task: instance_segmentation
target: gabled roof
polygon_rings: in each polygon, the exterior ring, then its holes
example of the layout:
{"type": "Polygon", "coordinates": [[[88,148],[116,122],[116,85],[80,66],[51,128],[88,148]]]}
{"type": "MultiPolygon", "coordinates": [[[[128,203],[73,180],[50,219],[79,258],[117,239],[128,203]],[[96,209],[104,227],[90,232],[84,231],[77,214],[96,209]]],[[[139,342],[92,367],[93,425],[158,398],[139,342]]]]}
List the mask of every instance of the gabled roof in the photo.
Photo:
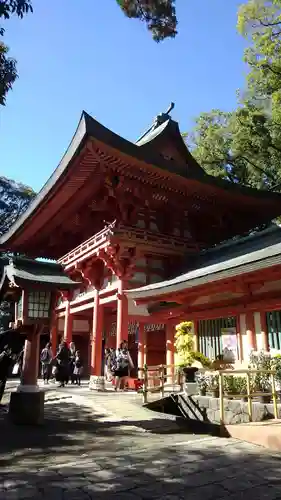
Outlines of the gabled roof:
{"type": "Polygon", "coordinates": [[[36,285],[42,285],[49,290],[68,290],[77,287],[78,283],[70,279],[66,274],[60,264],[36,261],[36,260],[19,257],[12,257],[11,259],[2,259],[2,276],[0,284],[0,294],[5,287],[11,283],[14,287],[27,288],[36,285]]]}
{"type": "Polygon", "coordinates": [[[187,272],[172,279],[160,282],[135,289],[125,291],[126,295],[131,299],[150,299],[154,300],[158,297],[174,293],[180,292],[186,289],[227,278],[236,276],[281,264],[281,229],[277,226],[271,228],[256,234],[231,243],[228,245],[223,245],[211,250],[200,254],[199,258],[195,259],[193,263],[194,267],[187,272]]]}
{"type": "Polygon", "coordinates": [[[147,153],[154,151],[154,153],[158,152],[164,157],[169,156],[175,163],[182,164],[180,175],[186,175],[187,170],[193,170],[199,178],[201,176],[206,175],[204,171],[196,161],[187,148],[180,131],[179,124],[175,121],[166,113],[162,113],[161,115],[158,115],[152,126],[149,128],[147,132],[140,137],[136,143],[136,145],[142,148],[147,153]],[[175,158],[172,157],[175,152],[175,158]]]}
{"type": "MultiPolygon", "coordinates": [[[[138,165],[145,172],[147,168],[147,178],[158,177],[163,173],[163,179],[176,189],[182,191],[188,198],[190,190],[198,202],[194,202],[196,211],[200,203],[209,198],[218,211],[222,213],[220,206],[233,207],[227,209],[231,222],[225,222],[225,226],[230,229],[227,233],[227,237],[239,233],[236,226],[243,227],[240,232],[248,230],[255,225],[266,223],[281,214],[281,194],[248,188],[206,175],[189,152],[181,139],[177,123],[169,118],[153,130],[157,137],[143,137],[140,141],[147,141],[141,145],[134,144],[109,130],[85,112],[83,112],[76,132],[66,152],[57,168],[28,208],[15,223],[6,234],[0,238],[0,247],[37,256],[43,254],[38,252],[38,245],[43,245],[46,250],[43,256],[59,257],[57,246],[52,254],[48,254],[48,248],[50,237],[54,238],[56,223],[58,217],[63,206],[72,205],[73,201],[80,199],[81,190],[87,187],[94,186],[93,179],[89,182],[94,167],[82,164],[79,154],[83,151],[90,155],[92,143],[99,151],[99,157],[94,157],[93,161],[96,166],[100,162],[110,169],[110,162],[123,162],[129,171],[134,165],[138,165]],[[186,164],[166,159],[153,145],[157,139],[165,133],[175,133],[178,142],[184,148],[187,160],[186,164]],[[108,153],[113,156],[108,165],[107,158],[108,153]],[[240,218],[243,210],[245,217],[240,218]],[[200,192],[203,196],[200,202],[200,192]],[[84,146],[89,145],[89,150],[84,146]]],[[[71,249],[67,248],[61,253],[65,253],[71,249]]],[[[75,241],[74,246],[80,243],[75,241]]]]}

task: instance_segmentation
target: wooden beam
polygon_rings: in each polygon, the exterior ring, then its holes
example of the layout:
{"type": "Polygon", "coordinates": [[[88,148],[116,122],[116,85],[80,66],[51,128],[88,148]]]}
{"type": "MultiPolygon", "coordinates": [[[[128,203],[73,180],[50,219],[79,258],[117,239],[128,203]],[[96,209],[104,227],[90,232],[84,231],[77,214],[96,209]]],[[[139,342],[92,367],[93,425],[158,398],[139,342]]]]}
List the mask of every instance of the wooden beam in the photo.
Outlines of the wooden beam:
{"type": "Polygon", "coordinates": [[[225,301],[218,303],[213,303],[208,306],[204,305],[194,308],[189,307],[178,308],[170,310],[162,311],[159,313],[154,313],[153,316],[155,322],[164,322],[173,319],[178,318],[186,319],[187,317],[197,319],[210,319],[214,317],[222,317],[235,315],[243,313],[247,311],[268,311],[281,309],[281,300],[280,291],[274,293],[270,292],[256,296],[249,295],[235,300],[236,301],[225,301]]]}
{"type": "MultiPolygon", "coordinates": [[[[208,283],[187,288],[179,292],[167,293],[163,294],[159,293],[157,297],[157,302],[160,301],[176,302],[179,304],[185,304],[190,301],[190,297],[194,300],[198,297],[204,295],[209,295],[214,292],[218,293],[218,291],[233,291],[240,292],[254,291],[263,286],[266,282],[273,281],[278,281],[281,277],[281,265],[279,264],[275,266],[250,273],[243,274],[231,279],[218,280],[208,283]]],[[[139,298],[135,300],[137,306],[147,304],[152,301],[156,301],[155,297],[147,297],[145,298],[139,298]]]]}

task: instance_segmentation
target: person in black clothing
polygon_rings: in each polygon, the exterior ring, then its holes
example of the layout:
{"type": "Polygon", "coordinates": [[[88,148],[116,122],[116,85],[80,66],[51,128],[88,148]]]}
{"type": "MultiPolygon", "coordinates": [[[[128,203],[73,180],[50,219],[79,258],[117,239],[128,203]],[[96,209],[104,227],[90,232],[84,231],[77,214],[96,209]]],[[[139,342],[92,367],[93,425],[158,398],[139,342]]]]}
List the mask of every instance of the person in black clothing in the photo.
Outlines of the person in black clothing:
{"type": "Polygon", "coordinates": [[[58,352],[55,359],[56,359],[58,364],[57,363],[58,374],[57,378],[60,383],[59,387],[63,387],[68,383],[69,377],[69,361],[70,355],[69,350],[65,341],[62,341],[59,347],[58,352]]]}
{"type": "Polygon", "coordinates": [[[75,383],[80,386],[81,384],[81,379],[83,371],[83,362],[79,351],[76,351],[75,359],[74,364],[74,370],[73,374],[74,378],[74,383],[75,383]]]}
{"type": "Polygon", "coordinates": [[[20,352],[17,358],[17,362],[19,367],[19,376],[21,380],[22,378],[23,363],[24,355],[24,347],[20,352]]]}
{"type": "Polygon", "coordinates": [[[74,342],[71,342],[69,346],[69,374],[71,382],[71,384],[74,384],[76,379],[74,374],[75,362],[76,352],[76,348],[74,342]]]}
{"type": "Polygon", "coordinates": [[[52,353],[51,348],[51,344],[48,342],[45,347],[45,348],[42,349],[40,356],[41,365],[42,369],[41,370],[43,381],[48,384],[49,382],[50,377],[51,373],[52,353]]]}
{"type": "Polygon", "coordinates": [[[1,401],[5,390],[6,384],[6,383],[9,373],[10,368],[13,362],[13,357],[11,349],[6,345],[0,355],[0,403],[1,401]]]}

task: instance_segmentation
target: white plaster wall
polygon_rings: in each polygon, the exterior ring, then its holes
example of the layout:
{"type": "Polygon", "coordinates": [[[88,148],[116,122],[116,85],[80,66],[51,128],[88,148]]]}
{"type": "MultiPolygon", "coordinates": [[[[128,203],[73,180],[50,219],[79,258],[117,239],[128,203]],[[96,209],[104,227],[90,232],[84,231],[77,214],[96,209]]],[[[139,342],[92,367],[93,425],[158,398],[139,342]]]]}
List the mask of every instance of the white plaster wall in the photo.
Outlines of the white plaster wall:
{"type": "Polygon", "coordinates": [[[139,315],[140,316],[149,316],[146,306],[140,305],[136,305],[134,300],[130,299],[128,301],[128,312],[129,316],[139,315]]]}
{"type": "Polygon", "coordinates": [[[255,326],[256,338],[257,351],[261,350],[263,347],[262,337],[261,328],[261,317],[260,312],[255,312],[254,315],[254,322],[255,326]]]}
{"type": "Polygon", "coordinates": [[[58,323],[58,330],[59,332],[63,332],[64,328],[64,318],[59,318],[58,323]]]}
{"type": "MultiPolygon", "coordinates": [[[[75,320],[74,318],[73,323],[73,333],[80,332],[89,332],[89,322],[86,320],[75,320]]],[[[58,331],[61,333],[63,333],[64,329],[64,318],[59,318],[58,323],[58,331]]]]}
{"type": "Polygon", "coordinates": [[[74,318],[73,325],[73,331],[75,334],[76,330],[78,332],[89,332],[89,324],[88,320],[75,320],[74,318]]]}

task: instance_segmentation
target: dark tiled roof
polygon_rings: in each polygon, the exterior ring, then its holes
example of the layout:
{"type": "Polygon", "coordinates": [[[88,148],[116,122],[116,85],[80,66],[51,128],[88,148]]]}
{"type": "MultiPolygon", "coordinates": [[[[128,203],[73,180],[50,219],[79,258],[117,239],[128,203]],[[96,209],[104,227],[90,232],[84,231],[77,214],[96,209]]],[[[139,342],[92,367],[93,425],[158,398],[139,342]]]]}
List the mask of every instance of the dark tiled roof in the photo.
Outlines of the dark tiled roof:
{"type": "MultiPolygon", "coordinates": [[[[200,168],[188,168],[188,163],[183,171],[182,165],[178,165],[176,161],[164,159],[161,154],[156,152],[151,148],[141,147],[121,137],[105,127],[85,112],[83,112],[76,131],[68,148],[57,168],[27,209],[12,226],[9,231],[0,238],[0,247],[5,248],[10,246],[6,244],[14,237],[16,233],[22,230],[27,220],[35,216],[36,212],[44,203],[48,203],[48,199],[52,194],[57,184],[71,167],[73,159],[78,156],[88,139],[94,139],[101,142],[110,147],[125,154],[161,169],[172,173],[184,179],[193,180],[203,184],[226,191],[235,196],[240,195],[244,196],[244,203],[246,198],[254,198],[264,206],[264,211],[259,212],[257,223],[264,223],[281,214],[281,194],[249,188],[207,175],[199,166],[187,149],[186,150],[189,157],[189,163],[191,166],[196,165],[200,168]]],[[[170,121],[170,125],[177,122],[170,121]]],[[[245,210],[248,208],[245,203],[245,210]]]]}

